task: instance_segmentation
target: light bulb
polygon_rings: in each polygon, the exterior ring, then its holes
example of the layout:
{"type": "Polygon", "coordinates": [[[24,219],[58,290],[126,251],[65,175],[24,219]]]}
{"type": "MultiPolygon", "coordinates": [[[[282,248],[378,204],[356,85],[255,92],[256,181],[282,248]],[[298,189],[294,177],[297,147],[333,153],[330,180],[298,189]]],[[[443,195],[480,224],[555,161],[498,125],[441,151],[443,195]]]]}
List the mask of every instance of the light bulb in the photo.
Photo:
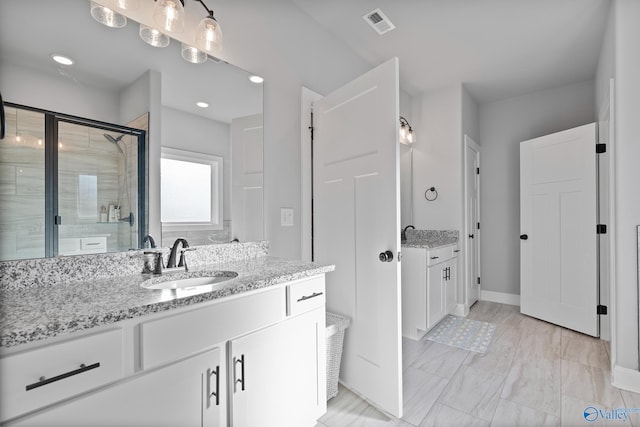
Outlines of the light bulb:
{"type": "Polygon", "coordinates": [[[221,28],[219,24],[212,16],[208,16],[200,21],[196,31],[196,48],[212,53],[218,53],[222,50],[223,38],[221,28]]]}
{"type": "Polygon", "coordinates": [[[182,32],[184,27],[184,7],[180,0],[158,0],[154,6],[153,15],[153,19],[158,26],[168,32],[182,32]]]}

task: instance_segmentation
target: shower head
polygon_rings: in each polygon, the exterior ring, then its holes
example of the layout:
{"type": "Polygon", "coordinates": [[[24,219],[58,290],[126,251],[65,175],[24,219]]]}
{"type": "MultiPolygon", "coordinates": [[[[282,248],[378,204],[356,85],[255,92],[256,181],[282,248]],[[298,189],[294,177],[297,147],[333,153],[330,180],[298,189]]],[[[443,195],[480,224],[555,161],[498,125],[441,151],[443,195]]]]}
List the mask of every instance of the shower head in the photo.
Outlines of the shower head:
{"type": "Polygon", "coordinates": [[[110,135],[106,133],[102,135],[110,142],[115,145],[123,156],[125,156],[124,152],[118,143],[119,142],[120,142],[125,135],[123,134],[122,134],[116,138],[114,138],[110,135]]]}

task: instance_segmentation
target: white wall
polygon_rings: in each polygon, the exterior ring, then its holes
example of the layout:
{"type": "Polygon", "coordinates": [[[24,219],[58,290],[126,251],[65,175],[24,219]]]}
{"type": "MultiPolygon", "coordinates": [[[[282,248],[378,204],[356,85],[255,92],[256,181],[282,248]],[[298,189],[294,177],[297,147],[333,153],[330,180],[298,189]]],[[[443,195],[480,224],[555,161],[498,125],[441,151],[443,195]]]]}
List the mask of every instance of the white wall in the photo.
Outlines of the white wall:
{"type": "Polygon", "coordinates": [[[632,369],[638,369],[638,289],[637,257],[638,249],[635,228],[640,222],[640,169],[639,165],[640,151],[640,2],[636,0],[616,0],[615,5],[615,140],[616,151],[615,158],[615,172],[616,188],[615,201],[616,219],[615,242],[616,258],[615,270],[616,278],[616,345],[617,363],[621,366],[632,369]]]}
{"type": "Polygon", "coordinates": [[[595,121],[594,102],[594,81],[587,81],[566,86],[544,90],[508,99],[480,105],[479,120],[479,140],[481,144],[481,265],[483,290],[513,294],[520,294],[520,254],[519,165],[519,142],[595,121]]]}

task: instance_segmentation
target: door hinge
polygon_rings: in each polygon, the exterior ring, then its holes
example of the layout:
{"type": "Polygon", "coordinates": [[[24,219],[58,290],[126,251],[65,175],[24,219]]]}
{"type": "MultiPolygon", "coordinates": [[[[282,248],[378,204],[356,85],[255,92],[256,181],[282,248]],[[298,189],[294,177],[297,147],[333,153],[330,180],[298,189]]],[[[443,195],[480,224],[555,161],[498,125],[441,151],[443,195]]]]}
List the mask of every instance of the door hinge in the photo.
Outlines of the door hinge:
{"type": "Polygon", "coordinates": [[[607,228],[606,224],[598,224],[597,227],[597,234],[606,234],[607,232],[607,228]]]}
{"type": "Polygon", "coordinates": [[[398,250],[397,257],[398,262],[400,262],[402,259],[402,253],[403,252],[399,251],[398,250]]]}
{"type": "Polygon", "coordinates": [[[600,315],[607,315],[607,306],[603,305],[597,305],[597,314],[600,315]]]}
{"type": "Polygon", "coordinates": [[[476,174],[480,175],[478,174],[480,174],[480,169],[478,166],[476,169],[476,174]]]}
{"type": "Polygon", "coordinates": [[[606,153],[606,144],[604,143],[597,143],[596,146],[596,152],[597,154],[606,153]]]}
{"type": "Polygon", "coordinates": [[[478,222],[477,225],[477,230],[480,230],[480,222],[478,222]]]}
{"type": "Polygon", "coordinates": [[[62,224],[62,220],[60,215],[55,215],[54,218],[54,224],[56,225],[60,225],[62,224]]]}
{"type": "Polygon", "coordinates": [[[480,285],[481,281],[480,277],[477,277],[477,284],[480,285]]]}

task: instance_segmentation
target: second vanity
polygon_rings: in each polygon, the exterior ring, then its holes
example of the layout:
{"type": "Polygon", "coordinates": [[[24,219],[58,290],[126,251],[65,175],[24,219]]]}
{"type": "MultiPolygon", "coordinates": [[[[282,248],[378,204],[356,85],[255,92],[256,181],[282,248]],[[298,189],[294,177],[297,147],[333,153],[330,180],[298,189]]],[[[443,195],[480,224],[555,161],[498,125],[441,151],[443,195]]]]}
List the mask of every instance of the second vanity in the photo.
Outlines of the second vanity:
{"type": "Polygon", "coordinates": [[[189,271],[197,276],[199,271],[234,271],[238,275],[210,292],[179,298],[164,290],[150,290],[143,287],[146,278],[139,274],[74,282],[28,289],[4,289],[0,363],[0,424],[9,426],[73,425],[236,426],[313,426],[326,409],[326,382],[324,274],[334,267],[261,256],[215,264],[201,263],[189,271]]]}
{"type": "Polygon", "coordinates": [[[416,340],[421,338],[448,314],[454,313],[457,303],[457,288],[458,236],[456,231],[407,230],[407,240],[402,243],[402,332],[403,336],[416,340]]]}

